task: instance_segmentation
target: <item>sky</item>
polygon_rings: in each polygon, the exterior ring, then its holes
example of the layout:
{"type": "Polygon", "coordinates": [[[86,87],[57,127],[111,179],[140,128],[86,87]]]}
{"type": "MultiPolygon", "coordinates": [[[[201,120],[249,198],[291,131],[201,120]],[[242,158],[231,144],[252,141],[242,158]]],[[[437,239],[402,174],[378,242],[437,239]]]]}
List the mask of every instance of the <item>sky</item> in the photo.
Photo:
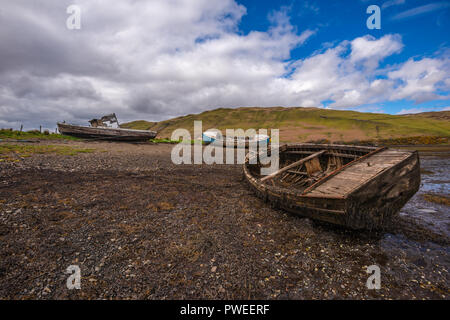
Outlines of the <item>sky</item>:
{"type": "Polygon", "coordinates": [[[0,127],[49,128],[55,128],[57,120],[85,125],[91,119],[114,111],[122,122],[140,119],[158,121],[222,107],[262,106],[313,107],[395,114],[450,110],[450,1],[396,0],[287,1],[237,0],[122,0],[115,1],[62,0],[0,0],[0,127]],[[380,7],[381,29],[368,29],[366,21],[372,15],[365,10],[372,5],[380,7]],[[69,5],[76,5],[80,10],[80,28],[68,28],[74,21],[69,5]]]}

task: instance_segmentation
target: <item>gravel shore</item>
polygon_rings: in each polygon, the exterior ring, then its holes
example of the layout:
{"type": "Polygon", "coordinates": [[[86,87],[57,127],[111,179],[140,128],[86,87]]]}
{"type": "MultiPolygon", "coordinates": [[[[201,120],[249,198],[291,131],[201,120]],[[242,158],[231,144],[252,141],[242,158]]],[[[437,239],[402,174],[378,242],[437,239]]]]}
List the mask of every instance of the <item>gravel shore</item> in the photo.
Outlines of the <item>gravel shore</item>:
{"type": "Polygon", "coordinates": [[[449,258],[449,240],[447,236],[429,230],[409,217],[399,216],[397,225],[382,232],[356,232],[316,222],[274,209],[255,196],[242,178],[242,167],[237,165],[174,165],[170,159],[171,145],[65,141],[44,143],[94,148],[95,152],[69,156],[54,154],[37,154],[17,162],[0,162],[0,299],[423,299],[448,299],[450,295],[449,258]],[[68,290],[66,267],[77,264],[81,270],[81,290],[68,290]],[[368,290],[366,267],[377,264],[381,270],[381,290],[368,290]]]}

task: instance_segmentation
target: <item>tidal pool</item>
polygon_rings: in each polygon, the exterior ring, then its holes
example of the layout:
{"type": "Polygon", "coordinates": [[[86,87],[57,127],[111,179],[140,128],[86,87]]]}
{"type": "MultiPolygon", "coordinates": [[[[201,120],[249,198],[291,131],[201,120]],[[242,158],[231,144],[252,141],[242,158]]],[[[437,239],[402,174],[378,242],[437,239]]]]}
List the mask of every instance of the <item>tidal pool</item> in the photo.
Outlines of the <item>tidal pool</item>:
{"type": "Polygon", "coordinates": [[[424,197],[425,194],[432,194],[446,197],[450,197],[450,150],[447,148],[438,148],[423,151],[419,150],[421,165],[421,186],[419,190],[404,207],[399,214],[413,218],[414,220],[435,232],[450,238],[450,208],[448,205],[427,201],[424,197]]]}

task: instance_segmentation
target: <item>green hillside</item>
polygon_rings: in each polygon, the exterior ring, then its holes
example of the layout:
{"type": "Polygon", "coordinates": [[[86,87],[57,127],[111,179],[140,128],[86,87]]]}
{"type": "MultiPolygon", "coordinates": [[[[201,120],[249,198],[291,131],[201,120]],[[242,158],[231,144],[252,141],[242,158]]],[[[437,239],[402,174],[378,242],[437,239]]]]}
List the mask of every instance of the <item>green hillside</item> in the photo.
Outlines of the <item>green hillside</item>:
{"type": "Polygon", "coordinates": [[[414,137],[419,136],[450,137],[450,111],[434,112],[406,115],[394,115],[323,109],[319,108],[309,108],[293,107],[289,108],[279,107],[262,108],[258,107],[247,107],[234,109],[221,108],[197,114],[193,114],[158,122],[149,122],[142,120],[126,123],[121,126],[128,128],[157,130],[159,138],[170,138],[172,131],[178,128],[186,128],[193,134],[193,120],[203,120],[203,131],[212,128],[221,130],[243,128],[241,129],[255,128],[280,129],[280,140],[284,142],[300,142],[324,139],[331,141],[348,141],[414,137]]]}
{"type": "Polygon", "coordinates": [[[157,124],[157,122],[150,122],[143,120],[137,120],[130,122],[121,124],[120,127],[125,128],[140,130],[149,130],[149,129],[157,124]]]}

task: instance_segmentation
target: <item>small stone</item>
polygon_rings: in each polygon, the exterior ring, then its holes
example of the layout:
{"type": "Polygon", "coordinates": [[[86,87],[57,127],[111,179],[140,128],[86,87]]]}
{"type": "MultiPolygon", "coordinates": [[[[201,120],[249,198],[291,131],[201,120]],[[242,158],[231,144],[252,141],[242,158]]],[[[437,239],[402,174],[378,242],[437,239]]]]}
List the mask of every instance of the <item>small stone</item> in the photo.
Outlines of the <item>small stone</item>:
{"type": "Polygon", "coordinates": [[[213,266],[211,269],[211,272],[214,272],[212,273],[216,272],[217,268],[217,266],[213,266]]]}

